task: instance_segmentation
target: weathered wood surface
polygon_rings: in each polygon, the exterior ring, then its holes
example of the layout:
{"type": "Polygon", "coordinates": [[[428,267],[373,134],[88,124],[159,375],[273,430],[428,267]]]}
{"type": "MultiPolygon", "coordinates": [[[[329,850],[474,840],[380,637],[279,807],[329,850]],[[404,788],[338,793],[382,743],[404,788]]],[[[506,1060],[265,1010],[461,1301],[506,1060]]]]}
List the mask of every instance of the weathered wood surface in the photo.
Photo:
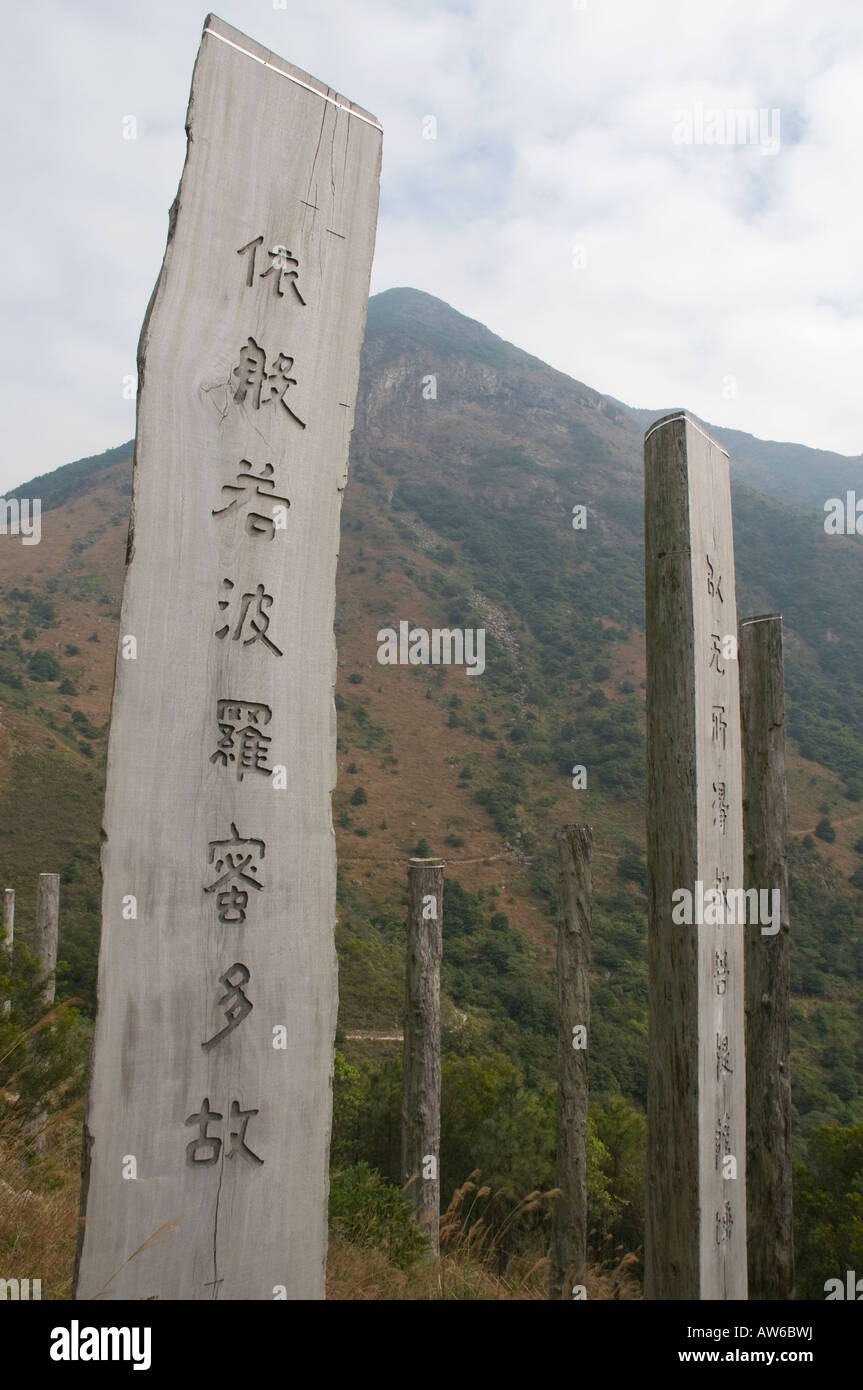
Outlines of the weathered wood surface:
{"type": "Polygon", "coordinates": [[[572,1299],[574,1286],[585,1286],[587,1245],[587,1193],[588,1049],[590,1025],[589,975],[592,946],[592,876],[591,872],[592,830],[589,825],[575,824],[562,827],[557,833],[559,865],[560,905],[557,946],[558,1017],[559,1023],[558,1066],[557,1195],[553,1211],[550,1274],[550,1299],[572,1299]]]}
{"type": "Polygon", "coordinates": [[[697,886],[743,888],[742,803],[738,674],[734,660],[713,661],[714,638],[737,635],[728,456],[688,417],[680,412],[655,423],[645,436],[649,941],[649,1071],[645,1297],[652,1299],[746,1299],[745,1095],[743,943],[744,926],[677,924],[672,920],[673,894],[682,888],[695,896],[697,886]],[[726,1157],[735,1158],[737,1178],[723,1178],[726,1157]]]}
{"type": "Polygon", "coordinates": [[[740,625],[740,668],[744,787],[745,887],[780,892],[779,931],[746,930],[747,1179],[749,1299],[757,1300],[788,1300],[793,1297],[794,1275],[792,1205],[790,1037],[790,937],[788,887],[783,638],[781,615],[773,614],[744,619],[740,625]]]}
{"type": "MultiPolygon", "coordinates": [[[[3,909],[3,937],[2,944],[5,957],[4,966],[11,962],[13,952],[14,942],[15,890],[6,888],[4,892],[3,909]]],[[[0,1017],[8,1017],[11,1007],[11,1002],[8,998],[0,1001],[0,1017]]]]}
{"type": "Polygon", "coordinates": [[[44,981],[41,997],[43,1009],[48,1010],[53,1006],[55,995],[59,921],[60,875],[49,873],[41,873],[38,880],[33,952],[41,964],[44,981]]]}
{"type": "Polygon", "coordinates": [[[187,122],[189,141],[163,265],[141,333],[133,508],[107,769],[98,1017],[86,1119],[82,1235],[75,1288],[79,1299],[316,1299],[324,1297],[332,1068],[337,996],[334,938],[336,867],[330,796],[336,777],[334,597],[339,528],[375,229],[382,136],[373,117],[211,15],[195,65],[187,122]]]}
{"type": "Polygon", "coordinates": [[[441,1034],[440,1029],[440,972],[442,952],[444,861],[412,859],[408,866],[408,901],[402,1107],[402,1175],[420,1227],[427,1233],[433,1254],[439,1253],[440,1189],[441,1034]]]}

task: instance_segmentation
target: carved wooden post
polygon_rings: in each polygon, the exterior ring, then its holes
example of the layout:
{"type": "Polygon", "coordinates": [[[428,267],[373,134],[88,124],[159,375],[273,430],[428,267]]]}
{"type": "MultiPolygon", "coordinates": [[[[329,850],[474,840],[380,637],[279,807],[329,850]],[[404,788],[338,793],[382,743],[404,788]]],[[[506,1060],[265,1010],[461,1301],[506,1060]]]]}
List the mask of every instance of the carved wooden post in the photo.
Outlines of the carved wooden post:
{"type": "Polygon", "coordinates": [[[86,1118],[82,1232],[75,1296],[124,1300],[310,1300],[324,1297],[332,1069],[337,999],[334,935],[336,870],[330,794],[336,778],[334,601],[340,506],[346,475],[374,237],[381,148],[381,128],[369,114],[211,14],[197,56],[187,119],[187,158],[171,215],[166,255],[141,333],[133,506],[107,767],[98,1017],[86,1118]]]}
{"type": "Polygon", "coordinates": [[[645,1298],[652,1299],[746,1299],[745,1099],[743,925],[729,925],[725,914],[733,901],[737,918],[743,886],[742,800],[736,607],[728,458],[692,419],[679,412],[655,423],[645,436],[648,796],[649,966],[650,1014],[645,1298]]]}
{"type": "Polygon", "coordinates": [[[591,879],[592,830],[589,825],[576,824],[563,827],[557,831],[560,875],[560,911],[557,953],[558,1008],[558,1123],[557,1186],[560,1190],[553,1209],[550,1279],[550,1299],[558,1300],[584,1296],[587,1246],[587,1190],[586,1145],[588,1114],[588,1047],[590,1016],[589,974],[591,957],[592,890],[591,879]]]}
{"type": "MultiPolygon", "coordinates": [[[[14,938],[15,890],[6,888],[4,892],[3,915],[3,948],[5,956],[4,965],[10,966],[13,952],[14,938]]],[[[0,1005],[0,1017],[8,1017],[11,1007],[11,1000],[5,998],[0,1005]]]]}
{"type": "Polygon", "coordinates": [[[38,882],[34,942],[34,953],[41,963],[42,971],[46,978],[42,994],[42,1005],[46,1011],[53,1006],[55,995],[55,976],[58,940],[60,879],[58,874],[41,873],[38,882]]]}
{"type": "Polygon", "coordinates": [[[445,861],[430,859],[411,859],[408,866],[407,963],[403,1063],[402,1131],[402,1175],[415,1208],[417,1222],[428,1235],[433,1254],[439,1253],[440,1184],[439,1180],[441,1069],[440,1040],[440,969],[442,953],[443,894],[445,861]]]}
{"type": "Polygon", "coordinates": [[[784,670],[781,614],[773,614],[744,619],[740,625],[740,670],[744,784],[745,887],[778,895],[778,920],[767,928],[746,930],[747,1182],[749,1297],[756,1300],[790,1300],[793,1296],[794,1274],[792,1211],[790,1051],[790,963],[785,762],[784,670]]]}

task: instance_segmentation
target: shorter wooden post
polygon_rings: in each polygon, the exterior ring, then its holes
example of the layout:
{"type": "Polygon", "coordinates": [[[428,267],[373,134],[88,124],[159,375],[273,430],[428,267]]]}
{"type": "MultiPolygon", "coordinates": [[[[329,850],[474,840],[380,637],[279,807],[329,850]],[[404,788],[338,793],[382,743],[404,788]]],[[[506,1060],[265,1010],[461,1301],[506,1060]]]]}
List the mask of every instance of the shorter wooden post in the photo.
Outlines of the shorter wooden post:
{"type": "Polygon", "coordinates": [[[55,978],[58,938],[60,877],[56,874],[41,873],[38,882],[36,916],[34,939],[34,954],[41,963],[45,979],[42,997],[43,1008],[47,1010],[53,1006],[55,994],[55,978]]]}
{"type": "MultiPolygon", "coordinates": [[[[4,964],[11,964],[13,950],[14,936],[15,890],[7,888],[4,892],[3,915],[3,949],[6,959],[4,964]]],[[[0,1017],[8,1017],[11,1009],[11,1000],[5,998],[0,1005],[0,1017]]]]}
{"type": "Polygon", "coordinates": [[[440,1040],[440,969],[442,953],[442,913],[445,861],[413,858],[408,864],[408,907],[405,1022],[404,1029],[402,1116],[402,1175],[416,1212],[417,1223],[427,1233],[433,1254],[439,1254],[440,1184],[439,1174],[441,1073],[440,1040]]]}
{"type": "Polygon", "coordinates": [[[750,926],[745,929],[745,994],[747,1114],[747,1197],[749,1298],[753,1300],[791,1300],[794,1282],[792,1209],[790,1044],[790,964],[785,757],[784,673],[781,615],[771,614],[741,620],[739,647],[744,783],[745,888],[757,890],[773,910],[777,891],[779,910],[774,924],[750,926]]]}
{"type": "Polygon", "coordinates": [[[562,826],[557,832],[560,878],[560,908],[557,958],[559,1041],[557,1186],[560,1190],[553,1209],[549,1299],[554,1300],[572,1299],[585,1286],[587,1245],[587,1177],[586,1146],[588,1115],[588,1046],[590,1019],[589,973],[591,956],[592,887],[591,876],[592,828],[586,824],[562,826]]]}

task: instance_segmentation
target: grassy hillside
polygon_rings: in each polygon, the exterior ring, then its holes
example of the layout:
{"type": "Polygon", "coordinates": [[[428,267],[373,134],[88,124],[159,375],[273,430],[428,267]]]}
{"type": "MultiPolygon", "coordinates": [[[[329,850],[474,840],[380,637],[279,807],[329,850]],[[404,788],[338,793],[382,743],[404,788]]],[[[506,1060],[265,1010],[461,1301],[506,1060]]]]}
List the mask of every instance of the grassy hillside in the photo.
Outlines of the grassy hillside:
{"type": "MultiPolygon", "coordinates": [[[[429,851],[448,859],[444,921],[445,1125],[442,1172],[446,1198],[475,1166],[516,1193],[551,1184],[553,1173],[555,828],[579,818],[594,824],[596,905],[591,1078],[596,1099],[594,1196],[601,1208],[605,1183],[617,1203],[596,1215],[603,1232],[638,1245],[638,1193],[626,1187],[646,1095],[646,1032],[642,421],[625,407],[543,365],[426,294],[398,289],[371,300],[343,524],[337,595],[339,778],[333,809],[339,857],[340,1050],[334,1151],[346,1165],[365,1159],[396,1177],[399,1044],[355,1034],[397,1035],[401,1024],[405,858],[429,851]],[[472,678],[459,668],[380,666],[376,632],[402,619],[421,626],[485,627],[486,674],[472,678]],[[587,791],[570,787],[575,762],[588,768],[587,791]],[[587,506],[587,530],[571,527],[576,504],[587,506]]],[[[821,517],[753,489],[781,469],[784,445],[750,450],[738,471],[733,495],[739,612],[782,610],[786,629],[792,848],[793,1090],[798,1145],[820,1124],[863,1121],[863,541],[825,536],[821,517]]],[[[130,494],[129,446],[68,466],[17,491],[44,497],[43,542],[36,548],[3,537],[0,555],[0,871],[19,892],[21,930],[26,932],[39,870],[62,874],[61,993],[79,996],[92,1013],[98,924],[98,850],[103,768],[130,494]]],[[[789,477],[801,475],[799,452],[788,446],[789,477]]]]}

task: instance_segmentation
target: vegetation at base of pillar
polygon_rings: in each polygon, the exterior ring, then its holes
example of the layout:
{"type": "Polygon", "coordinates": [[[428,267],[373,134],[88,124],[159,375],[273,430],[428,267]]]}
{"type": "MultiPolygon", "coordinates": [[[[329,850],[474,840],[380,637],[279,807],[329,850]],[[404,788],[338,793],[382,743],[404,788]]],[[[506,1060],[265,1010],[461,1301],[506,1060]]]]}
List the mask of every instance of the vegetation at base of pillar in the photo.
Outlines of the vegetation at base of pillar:
{"type": "Polygon", "coordinates": [[[36,1122],[49,1125],[52,1118],[82,1099],[92,1026],[72,1001],[58,999],[50,1010],[44,1010],[40,996],[45,981],[39,962],[33,958],[23,941],[16,938],[11,961],[0,953],[0,999],[10,1000],[10,1011],[5,1017],[0,1014],[0,1141],[10,1143],[15,1140],[27,1150],[36,1122]]]}
{"type": "MultiPolygon", "coordinates": [[[[493,1234],[507,1223],[507,1248],[512,1254],[533,1247],[538,1259],[548,1246],[548,1210],[532,1208],[511,1221],[511,1213],[527,1192],[553,1190],[555,1177],[556,1093],[552,1083],[532,1088],[525,1085],[524,1073],[500,1052],[467,1058],[451,1052],[442,1057],[441,1170],[442,1211],[468,1175],[478,1173],[475,1218],[482,1217],[493,1234]]],[[[378,1066],[354,1066],[337,1050],[335,1072],[332,1159],[337,1196],[335,1210],[342,1214],[347,1195],[365,1184],[377,1203],[382,1180],[396,1190],[399,1182],[401,1069],[396,1059],[378,1066]]],[[[631,1103],[619,1095],[591,1107],[587,1141],[590,1251],[594,1263],[619,1262],[621,1254],[639,1249],[643,1216],[644,1117],[631,1103]]],[[[395,1239],[389,1226],[381,1239],[395,1239]]]]}

